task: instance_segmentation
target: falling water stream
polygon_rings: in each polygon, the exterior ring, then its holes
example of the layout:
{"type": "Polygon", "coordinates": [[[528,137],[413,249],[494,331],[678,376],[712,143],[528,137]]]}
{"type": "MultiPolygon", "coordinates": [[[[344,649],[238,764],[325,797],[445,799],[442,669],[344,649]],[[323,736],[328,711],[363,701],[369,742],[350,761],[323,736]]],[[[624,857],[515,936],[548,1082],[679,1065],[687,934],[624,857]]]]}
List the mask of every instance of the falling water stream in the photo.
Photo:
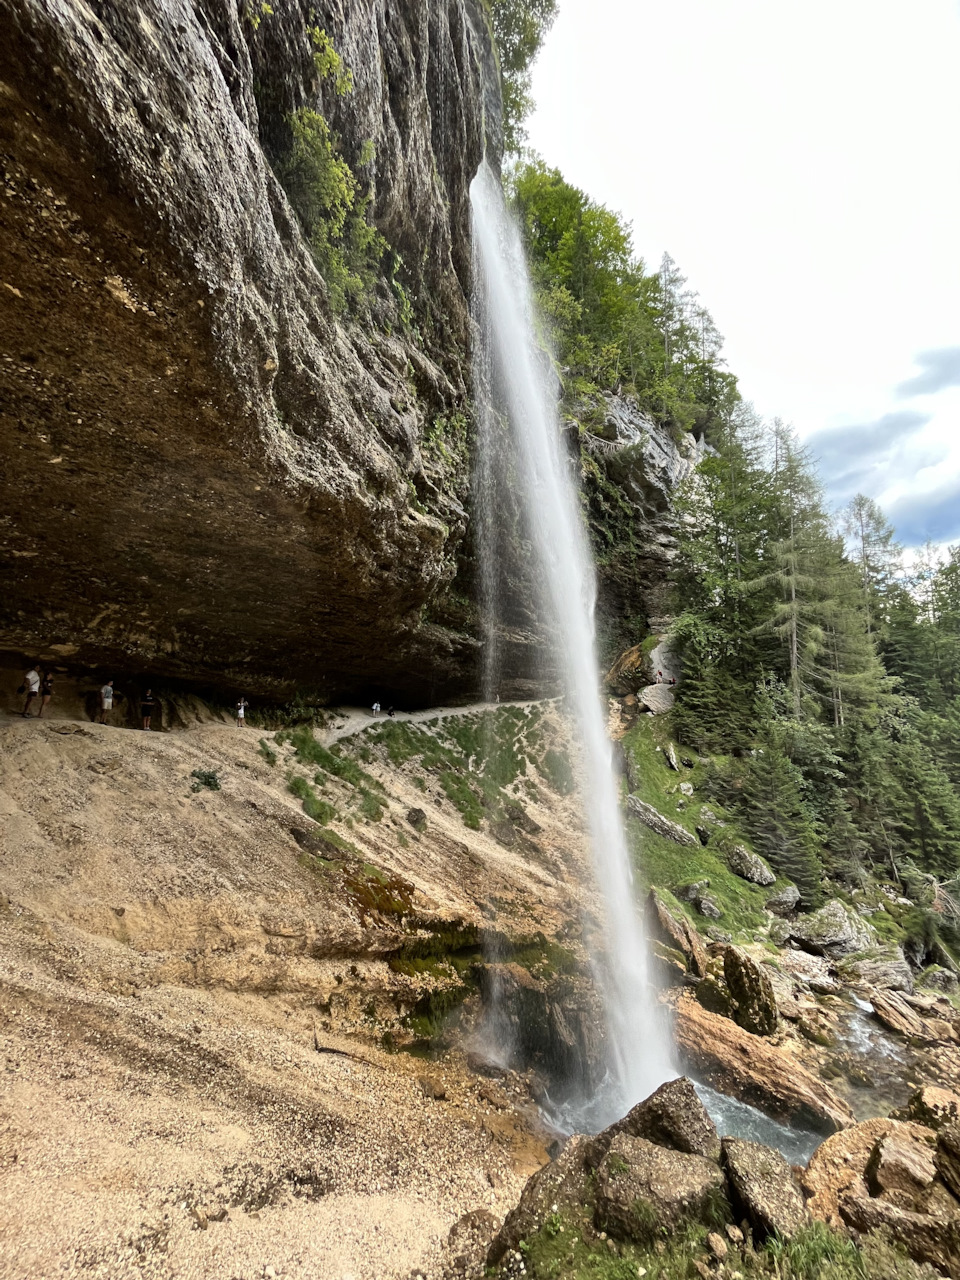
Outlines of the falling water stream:
{"type": "MultiPolygon", "coordinates": [[[[605,906],[605,945],[593,959],[606,1014],[607,1077],[595,1095],[576,1104],[566,1120],[578,1127],[596,1128],[612,1121],[676,1073],[671,1061],[670,1042],[649,989],[647,958],[620,809],[615,770],[600,695],[594,631],[595,578],[569,461],[563,450],[553,374],[536,337],[531,289],[520,236],[507,212],[499,182],[485,163],[471,186],[474,252],[475,385],[480,418],[480,458],[478,477],[481,536],[482,584],[489,618],[496,593],[499,519],[504,507],[497,486],[511,482],[530,546],[541,616],[548,634],[555,638],[557,662],[576,730],[584,801],[596,878],[605,906]]],[[[492,626],[488,626],[488,663],[497,662],[492,626]]]]}

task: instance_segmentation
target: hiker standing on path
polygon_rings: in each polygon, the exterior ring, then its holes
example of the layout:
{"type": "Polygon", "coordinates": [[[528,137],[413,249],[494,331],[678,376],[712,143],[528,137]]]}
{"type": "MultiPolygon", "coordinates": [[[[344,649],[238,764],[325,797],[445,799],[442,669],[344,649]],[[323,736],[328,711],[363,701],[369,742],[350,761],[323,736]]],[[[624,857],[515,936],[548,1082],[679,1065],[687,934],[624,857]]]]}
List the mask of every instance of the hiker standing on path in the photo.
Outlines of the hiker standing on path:
{"type": "Polygon", "coordinates": [[[378,718],[380,711],[380,703],[377,701],[375,701],[372,706],[372,713],[374,718],[378,718]]]}
{"type": "Polygon", "coordinates": [[[151,689],[147,689],[146,693],[141,700],[141,704],[142,726],[143,730],[151,730],[151,719],[156,705],[151,689]]]}
{"type": "Polygon", "coordinates": [[[38,713],[38,718],[42,718],[44,709],[48,706],[51,700],[53,691],[53,680],[49,671],[45,671],[40,687],[41,704],[38,713]]]}
{"type": "Polygon", "coordinates": [[[245,724],[245,709],[250,705],[242,694],[236,705],[237,728],[243,728],[245,724]]]}
{"type": "Polygon", "coordinates": [[[114,694],[114,682],[111,678],[100,690],[100,700],[99,723],[106,724],[106,718],[112,709],[114,694]]]}
{"type": "Polygon", "coordinates": [[[25,692],[26,696],[22,716],[29,717],[29,709],[33,701],[38,695],[40,688],[40,677],[35,667],[32,667],[26,674],[20,692],[25,692]]]}

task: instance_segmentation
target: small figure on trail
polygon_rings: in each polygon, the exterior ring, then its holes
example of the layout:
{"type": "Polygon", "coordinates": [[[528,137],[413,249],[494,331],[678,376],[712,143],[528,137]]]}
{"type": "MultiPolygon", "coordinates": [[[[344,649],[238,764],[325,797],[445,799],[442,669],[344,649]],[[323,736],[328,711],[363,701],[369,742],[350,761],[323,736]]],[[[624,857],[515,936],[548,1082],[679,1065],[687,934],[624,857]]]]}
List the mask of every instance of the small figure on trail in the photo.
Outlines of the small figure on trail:
{"type": "Polygon", "coordinates": [[[42,718],[44,709],[48,706],[51,700],[53,691],[53,680],[49,671],[45,671],[40,687],[41,704],[38,713],[38,718],[42,718]]]}
{"type": "Polygon", "coordinates": [[[374,718],[378,717],[381,709],[380,703],[377,701],[375,701],[372,706],[372,713],[374,718]]]}
{"type": "Polygon", "coordinates": [[[145,694],[141,700],[141,706],[142,726],[143,730],[151,730],[151,719],[155,709],[156,703],[152,694],[152,690],[148,688],[145,694]]]}
{"type": "Polygon", "coordinates": [[[387,714],[388,718],[393,718],[395,713],[393,706],[389,706],[387,710],[387,714]]]}
{"type": "Polygon", "coordinates": [[[114,681],[111,679],[102,686],[100,692],[100,700],[99,723],[106,724],[106,719],[112,709],[114,694],[114,681]]]}
{"type": "Polygon", "coordinates": [[[40,677],[35,667],[31,668],[25,675],[23,683],[19,691],[26,694],[22,716],[29,717],[29,709],[34,699],[38,696],[40,688],[40,677]]]}
{"type": "Polygon", "coordinates": [[[245,721],[245,710],[250,704],[242,694],[236,705],[237,728],[243,728],[245,721]]]}
{"type": "Polygon", "coordinates": [[[675,686],[677,682],[675,677],[671,677],[669,683],[671,686],[675,686]]]}
{"type": "Polygon", "coordinates": [[[660,684],[663,682],[662,671],[658,670],[657,673],[657,678],[656,683],[660,684]]]}

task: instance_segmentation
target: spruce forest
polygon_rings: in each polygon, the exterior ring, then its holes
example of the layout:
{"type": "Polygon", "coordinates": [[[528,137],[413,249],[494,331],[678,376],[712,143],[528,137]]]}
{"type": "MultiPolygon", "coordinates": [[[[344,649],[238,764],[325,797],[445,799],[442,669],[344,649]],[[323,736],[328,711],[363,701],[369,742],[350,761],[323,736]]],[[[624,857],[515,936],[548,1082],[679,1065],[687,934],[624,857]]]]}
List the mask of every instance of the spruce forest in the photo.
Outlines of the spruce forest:
{"type": "MultiPolygon", "coordinates": [[[[589,432],[592,401],[599,414],[602,391],[619,391],[679,438],[687,431],[706,438],[708,453],[678,497],[672,638],[683,669],[674,717],[677,740],[711,759],[713,797],[730,809],[778,872],[798,884],[806,908],[879,879],[918,904],[904,924],[918,958],[936,957],[938,945],[960,942],[956,904],[960,879],[960,546],[905,554],[883,512],[869,496],[858,494],[843,511],[828,509],[813,458],[786,423],[763,421],[739,394],[735,376],[725,367],[718,328],[669,255],[652,272],[633,254],[630,225],[527,153],[515,162],[508,183],[533,266],[545,340],[555,354],[566,403],[589,432]]],[[[584,492],[589,511],[606,506],[601,524],[609,540],[615,499],[595,460],[584,450],[584,492]]],[[[618,555],[616,545],[596,545],[599,563],[618,555]]]]}

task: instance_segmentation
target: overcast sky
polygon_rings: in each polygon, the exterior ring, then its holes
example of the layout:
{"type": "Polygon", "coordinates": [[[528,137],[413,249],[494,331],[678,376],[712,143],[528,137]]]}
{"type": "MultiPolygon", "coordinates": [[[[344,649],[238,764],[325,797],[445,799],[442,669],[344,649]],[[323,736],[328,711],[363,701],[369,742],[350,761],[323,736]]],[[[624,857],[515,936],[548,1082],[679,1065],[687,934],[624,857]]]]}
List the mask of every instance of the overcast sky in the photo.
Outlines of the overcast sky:
{"type": "Polygon", "coordinates": [[[905,543],[960,541],[960,0],[808,0],[804,5],[755,0],[560,0],[560,13],[534,71],[535,114],[529,123],[530,144],[568,179],[632,221],[636,248],[651,267],[669,250],[725,335],[725,354],[745,396],[764,414],[790,420],[815,449],[831,501],[842,502],[859,489],[881,502],[905,543]]]}

